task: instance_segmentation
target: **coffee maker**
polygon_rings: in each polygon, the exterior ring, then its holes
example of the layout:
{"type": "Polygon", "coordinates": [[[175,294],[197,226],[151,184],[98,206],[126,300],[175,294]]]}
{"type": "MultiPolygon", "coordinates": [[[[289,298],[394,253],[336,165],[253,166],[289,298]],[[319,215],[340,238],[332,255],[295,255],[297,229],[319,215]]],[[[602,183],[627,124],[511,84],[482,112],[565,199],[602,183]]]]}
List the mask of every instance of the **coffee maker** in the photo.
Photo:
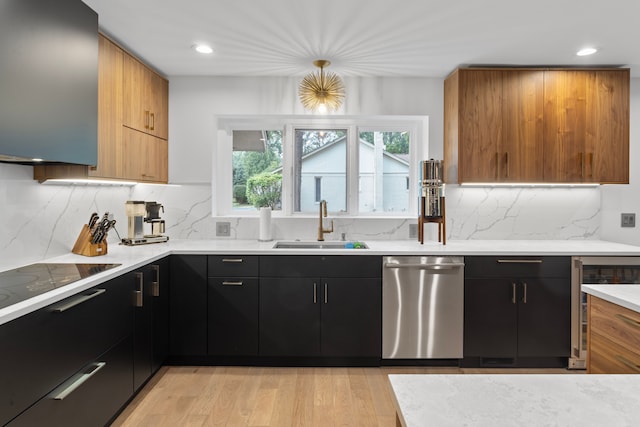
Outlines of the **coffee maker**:
{"type": "Polygon", "coordinates": [[[163,205],[155,202],[135,201],[126,201],[125,208],[128,221],[128,233],[127,238],[122,238],[122,243],[129,246],[145,244],[165,242],[169,240],[169,237],[164,235],[165,229],[165,221],[160,218],[160,211],[164,212],[163,205]],[[144,226],[145,222],[151,224],[151,234],[144,234],[144,226]]]}

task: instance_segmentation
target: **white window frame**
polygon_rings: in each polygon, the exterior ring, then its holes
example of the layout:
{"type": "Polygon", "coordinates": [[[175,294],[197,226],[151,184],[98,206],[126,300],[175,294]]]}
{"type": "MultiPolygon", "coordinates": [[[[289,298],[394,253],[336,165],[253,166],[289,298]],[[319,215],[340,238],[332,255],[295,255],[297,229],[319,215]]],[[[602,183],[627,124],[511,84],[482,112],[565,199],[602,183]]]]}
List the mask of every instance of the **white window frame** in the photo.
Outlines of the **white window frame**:
{"type": "Polygon", "coordinates": [[[302,212],[293,212],[293,195],[292,191],[294,166],[293,140],[295,129],[346,129],[348,142],[347,151],[347,189],[346,212],[333,212],[329,206],[332,215],[351,217],[413,218],[417,215],[418,203],[418,161],[428,159],[428,146],[429,124],[427,116],[290,116],[283,115],[273,116],[266,115],[254,116],[249,115],[235,116],[215,116],[216,138],[213,142],[212,203],[212,217],[251,217],[258,216],[258,211],[233,211],[232,206],[232,165],[230,160],[233,152],[232,130],[283,130],[283,166],[282,209],[271,214],[277,217],[313,217],[316,213],[302,212]],[[410,131],[410,153],[409,174],[410,182],[408,211],[404,214],[384,212],[358,212],[359,192],[359,178],[358,137],[360,132],[387,132],[410,131]]]}

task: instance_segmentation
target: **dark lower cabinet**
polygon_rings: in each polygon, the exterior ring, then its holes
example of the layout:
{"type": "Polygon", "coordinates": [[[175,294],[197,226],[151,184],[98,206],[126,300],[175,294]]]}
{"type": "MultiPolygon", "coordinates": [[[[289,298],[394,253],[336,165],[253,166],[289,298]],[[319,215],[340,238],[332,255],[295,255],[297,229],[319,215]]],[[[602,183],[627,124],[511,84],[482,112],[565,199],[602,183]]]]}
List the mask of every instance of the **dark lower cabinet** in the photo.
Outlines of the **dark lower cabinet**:
{"type": "Polygon", "coordinates": [[[131,356],[132,346],[131,337],[127,337],[107,352],[88,364],[18,417],[7,425],[14,427],[32,427],[37,426],[66,427],[70,426],[99,427],[106,425],[128,400],[132,394],[131,356]]]}
{"type": "Polygon", "coordinates": [[[170,328],[169,337],[171,358],[179,360],[184,357],[195,356],[207,356],[207,259],[207,255],[172,255],[170,259],[170,328]]]}
{"type": "Polygon", "coordinates": [[[208,354],[215,356],[258,356],[259,291],[259,279],[255,277],[229,277],[225,278],[209,277],[208,282],[208,354]]]}
{"type": "Polygon", "coordinates": [[[168,257],[149,264],[131,274],[135,289],[134,334],[133,354],[134,358],[134,389],[139,389],[162,364],[168,355],[169,311],[169,266],[168,257]]]}
{"type": "Polygon", "coordinates": [[[380,360],[381,355],[381,258],[373,256],[340,257],[336,256],[307,256],[273,257],[260,257],[260,355],[268,357],[294,357],[380,360]],[[324,274],[312,277],[302,275],[310,272],[324,274]]]}
{"type": "MultiPolygon", "coordinates": [[[[0,425],[4,425],[41,399],[46,399],[48,395],[79,372],[99,360],[97,359],[126,338],[128,366],[116,370],[126,376],[128,397],[133,391],[131,352],[131,336],[133,329],[132,281],[130,275],[126,274],[0,326],[0,342],[6,343],[0,353],[0,425]]],[[[30,425],[72,425],[52,422],[30,425]]],[[[77,425],[95,425],[90,423],[77,425]]],[[[111,372],[111,367],[106,371],[111,372]]]]}
{"type": "Polygon", "coordinates": [[[328,357],[380,357],[381,351],[381,332],[380,328],[382,308],[381,297],[381,280],[374,278],[330,278],[322,281],[321,326],[321,341],[322,355],[328,357]]]}
{"type": "Polygon", "coordinates": [[[152,272],[159,284],[152,286],[157,287],[157,293],[155,291],[152,299],[153,311],[153,333],[152,372],[154,373],[160,368],[167,359],[169,355],[169,335],[170,319],[169,315],[170,309],[170,257],[166,257],[151,264],[152,272]]]}
{"type": "Polygon", "coordinates": [[[321,355],[320,330],[321,325],[318,289],[321,280],[310,278],[296,278],[284,277],[282,278],[260,278],[260,355],[265,356],[292,357],[316,357],[321,355]]]}
{"type": "Polygon", "coordinates": [[[260,354],[264,356],[295,357],[372,358],[380,358],[381,351],[381,280],[374,278],[262,278],[260,285],[260,354]]]}
{"type": "Polygon", "coordinates": [[[571,302],[570,257],[539,257],[535,258],[501,257],[465,257],[465,313],[464,346],[465,366],[492,365],[521,366],[565,366],[570,353],[570,322],[571,302]]]}
{"type": "Polygon", "coordinates": [[[259,352],[259,265],[259,256],[249,256],[227,255],[223,256],[213,255],[208,257],[208,355],[224,358],[231,360],[242,361],[249,357],[256,358],[259,352]]]}

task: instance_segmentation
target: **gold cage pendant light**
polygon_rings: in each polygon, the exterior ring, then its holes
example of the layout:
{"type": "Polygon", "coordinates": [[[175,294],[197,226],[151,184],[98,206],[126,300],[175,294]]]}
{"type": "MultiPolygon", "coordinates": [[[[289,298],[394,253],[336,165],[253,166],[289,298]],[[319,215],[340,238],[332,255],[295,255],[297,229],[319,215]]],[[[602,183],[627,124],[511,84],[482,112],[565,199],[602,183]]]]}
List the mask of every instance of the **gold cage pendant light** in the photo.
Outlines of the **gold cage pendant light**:
{"type": "Polygon", "coordinates": [[[299,97],[301,102],[305,109],[322,113],[330,111],[335,111],[339,109],[343,102],[345,97],[345,88],[342,79],[334,73],[328,73],[324,72],[324,67],[330,66],[330,61],[326,60],[317,60],[312,63],[321,70],[318,72],[309,74],[304,77],[299,86],[299,97]]]}

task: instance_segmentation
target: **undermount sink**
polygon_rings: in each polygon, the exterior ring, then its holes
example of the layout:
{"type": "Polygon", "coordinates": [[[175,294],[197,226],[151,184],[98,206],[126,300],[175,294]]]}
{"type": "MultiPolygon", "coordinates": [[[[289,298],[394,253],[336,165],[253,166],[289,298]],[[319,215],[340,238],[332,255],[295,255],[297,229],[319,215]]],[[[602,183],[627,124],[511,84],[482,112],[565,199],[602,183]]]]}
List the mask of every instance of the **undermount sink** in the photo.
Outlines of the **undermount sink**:
{"type": "Polygon", "coordinates": [[[368,249],[368,246],[363,242],[355,242],[333,241],[329,242],[325,241],[279,241],[274,244],[273,248],[278,249],[368,249]]]}

